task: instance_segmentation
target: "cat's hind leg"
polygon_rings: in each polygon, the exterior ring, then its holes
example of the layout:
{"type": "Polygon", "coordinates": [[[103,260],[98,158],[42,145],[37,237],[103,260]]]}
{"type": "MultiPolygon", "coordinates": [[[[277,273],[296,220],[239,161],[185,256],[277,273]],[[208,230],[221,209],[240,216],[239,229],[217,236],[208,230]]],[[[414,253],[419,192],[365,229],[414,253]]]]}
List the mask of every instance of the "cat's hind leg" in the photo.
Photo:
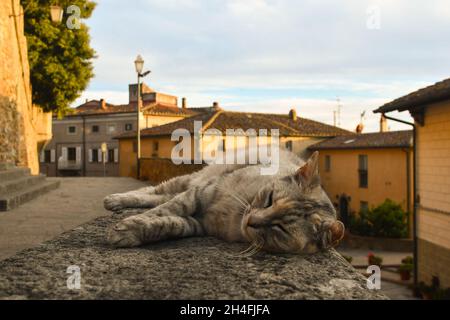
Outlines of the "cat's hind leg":
{"type": "Polygon", "coordinates": [[[200,223],[194,217],[167,216],[145,215],[141,214],[126,218],[117,224],[108,231],[107,238],[108,243],[116,247],[133,247],[148,243],[174,238],[179,238],[191,236],[199,236],[204,235],[204,231],[200,223]]]}

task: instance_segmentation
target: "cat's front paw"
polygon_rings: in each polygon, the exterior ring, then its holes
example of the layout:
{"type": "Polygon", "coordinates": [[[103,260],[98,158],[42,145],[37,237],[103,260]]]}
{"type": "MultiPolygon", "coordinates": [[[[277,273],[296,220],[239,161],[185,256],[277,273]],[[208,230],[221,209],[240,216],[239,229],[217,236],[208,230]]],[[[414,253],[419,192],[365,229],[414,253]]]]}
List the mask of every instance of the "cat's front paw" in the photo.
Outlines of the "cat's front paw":
{"type": "Polygon", "coordinates": [[[138,217],[132,216],[121,221],[108,230],[107,237],[107,242],[111,245],[118,247],[135,247],[143,244],[142,238],[145,226],[145,222],[142,218],[138,217]]]}
{"type": "Polygon", "coordinates": [[[112,194],[105,197],[103,203],[104,201],[104,207],[106,210],[113,211],[118,211],[124,209],[122,198],[122,195],[120,194],[112,194]]]}

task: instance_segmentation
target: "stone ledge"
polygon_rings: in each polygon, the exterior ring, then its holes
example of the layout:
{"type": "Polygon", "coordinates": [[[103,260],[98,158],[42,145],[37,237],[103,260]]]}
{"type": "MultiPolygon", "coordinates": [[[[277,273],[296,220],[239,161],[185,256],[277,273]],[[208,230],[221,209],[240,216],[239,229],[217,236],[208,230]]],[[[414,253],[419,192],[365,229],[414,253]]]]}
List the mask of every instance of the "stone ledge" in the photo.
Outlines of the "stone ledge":
{"type": "MultiPolygon", "coordinates": [[[[111,217],[101,217],[64,234],[35,248],[25,250],[10,258],[0,262],[0,299],[387,299],[381,293],[366,289],[365,278],[352,267],[334,250],[309,256],[279,255],[260,253],[252,257],[233,257],[247,246],[243,244],[229,244],[213,238],[191,238],[160,243],[139,248],[113,250],[104,243],[105,228],[123,217],[122,215],[111,217]],[[66,282],[69,275],[65,272],[70,265],[78,265],[81,269],[81,290],[67,290],[66,282]]],[[[126,215],[137,213],[129,210],[126,215]]]]}

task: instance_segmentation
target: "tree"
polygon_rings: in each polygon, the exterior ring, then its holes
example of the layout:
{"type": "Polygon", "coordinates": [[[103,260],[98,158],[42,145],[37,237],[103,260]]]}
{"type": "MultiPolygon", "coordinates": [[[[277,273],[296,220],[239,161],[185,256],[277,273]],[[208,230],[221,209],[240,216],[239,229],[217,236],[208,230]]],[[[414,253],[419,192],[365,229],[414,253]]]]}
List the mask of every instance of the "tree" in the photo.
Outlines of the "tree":
{"type": "Polygon", "coordinates": [[[39,106],[45,111],[52,111],[61,116],[68,112],[70,104],[84,91],[93,75],[92,60],[95,56],[95,52],[90,46],[90,40],[88,27],[76,18],[77,13],[67,8],[73,5],[78,6],[81,20],[90,17],[95,7],[96,3],[86,0],[61,0],[57,2],[50,0],[21,0],[25,11],[24,27],[27,40],[33,103],[39,106]],[[50,6],[57,3],[64,9],[63,21],[57,25],[50,20],[50,6]],[[69,28],[74,22],[79,25],[74,28],[69,28]]]}

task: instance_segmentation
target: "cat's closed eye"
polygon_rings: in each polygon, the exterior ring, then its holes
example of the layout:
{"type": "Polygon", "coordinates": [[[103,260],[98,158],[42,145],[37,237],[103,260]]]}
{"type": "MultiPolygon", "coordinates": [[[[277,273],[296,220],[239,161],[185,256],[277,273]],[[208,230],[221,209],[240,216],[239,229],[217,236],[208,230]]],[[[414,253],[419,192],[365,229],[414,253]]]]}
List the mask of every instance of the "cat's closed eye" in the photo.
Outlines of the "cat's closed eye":
{"type": "Polygon", "coordinates": [[[273,189],[269,194],[266,200],[264,207],[265,208],[271,207],[273,204],[273,192],[274,194],[273,189]]]}

